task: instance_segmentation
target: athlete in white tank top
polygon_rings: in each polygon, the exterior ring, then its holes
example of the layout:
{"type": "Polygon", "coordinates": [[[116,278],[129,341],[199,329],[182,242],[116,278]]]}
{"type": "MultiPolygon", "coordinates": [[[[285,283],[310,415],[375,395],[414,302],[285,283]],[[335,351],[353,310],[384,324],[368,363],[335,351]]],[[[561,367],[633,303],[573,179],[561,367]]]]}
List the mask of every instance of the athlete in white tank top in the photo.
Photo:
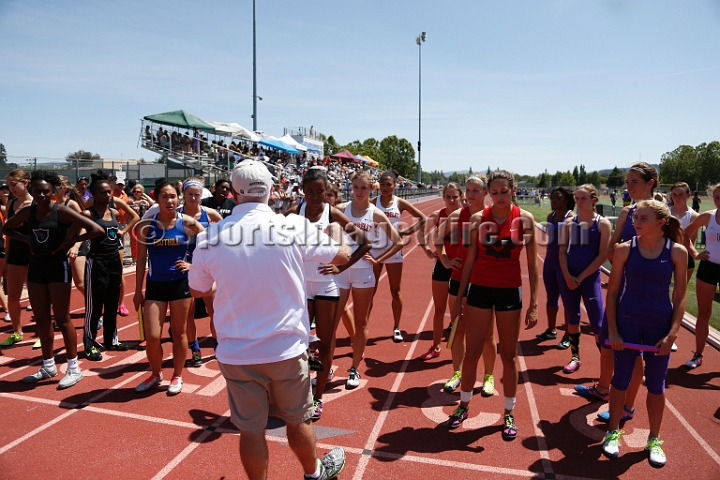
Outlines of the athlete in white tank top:
{"type": "MultiPolygon", "coordinates": [[[[376,243],[378,236],[378,227],[375,225],[373,217],[375,206],[371,203],[365,213],[360,217],[353,216],[352,211],[352,201],[346,207],[344,213],[356,227],[363,231],[369,241],[374,244],[376,243]]],[[[372,264],[365,259],[361,259],[349,268],[351,269],[356,268],[372,268],[372,264]]],[[[350,241],[354,252],[358,247],[357,243],[350,241]]]]}
{"type": "MultiPolygon", "coordinates": [[[[319,282],[328,282],[328,276],[319,273],[318,269],[323,264],[316,262],[306,262],[304,265],[305,275],[306,281],[319,282]]],[[[323,212],[320,218],[317,222],[313,222],[309,221],[311,225],[324,232],[327,227],[330,223],[330,208],[329,204],[325,203],[323,212]]],[[[301,206],[299,212],[299,216],[306,217],[306,209],[307,203],[304,202],[301,206]]]]}
{"type": "Polygon", "coordinates": [[[707,226],[705,234],[706,236],[706,250],[709,254],[709,261],[716,264],[720,264],[720,226],[717,221],[717,217],[718,209],[713,210],[707,226]]]}

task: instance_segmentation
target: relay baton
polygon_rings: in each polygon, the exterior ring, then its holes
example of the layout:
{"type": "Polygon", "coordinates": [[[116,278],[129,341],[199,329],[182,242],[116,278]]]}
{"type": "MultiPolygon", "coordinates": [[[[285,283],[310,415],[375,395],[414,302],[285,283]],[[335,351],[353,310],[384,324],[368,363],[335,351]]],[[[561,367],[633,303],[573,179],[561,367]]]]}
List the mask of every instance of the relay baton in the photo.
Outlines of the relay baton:
{"type": "MultiPolygon", "coordinates": [[[[656,353],[660,351],[660,348],[653,346],[644,345],[640,344],[629,343],[625,342],[623,347],[627,349],[634,350],[652,352],[656,353]]],[[[609,347],[611,346],[611,342],[607,338],[605,341],[605,345],[609,347]]]]}
{"type": "Polygon", "coordinates": [[[145,336],[143,320],[143,315],[142,308],[143,310],[142,304],[138,309],[138,318],[139,332],[140,342],[145,341],[145,336]]]}
{"type": "Polygon", "coordinates": [[[453,344],[459,323],[460,316],[458,315],[453,322],[452,328],[448,338],[447,347],[449,349],[451,349],[453,344]]]}

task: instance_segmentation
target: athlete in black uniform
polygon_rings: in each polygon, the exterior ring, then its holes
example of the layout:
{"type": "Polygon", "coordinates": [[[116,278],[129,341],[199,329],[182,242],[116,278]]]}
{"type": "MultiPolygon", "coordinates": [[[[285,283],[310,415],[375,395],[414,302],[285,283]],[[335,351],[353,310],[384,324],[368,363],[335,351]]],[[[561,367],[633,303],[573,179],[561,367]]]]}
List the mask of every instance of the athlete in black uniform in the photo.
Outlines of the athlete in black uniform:
{"type": "Polygon", "coordinates": [[[82,375],[77,362],[77,336],[69,314],[71,279],[67,250],[77,242],[96,237],[103,233],[102,227],[67,207],[52,202],[53,190],[61,183],[56,173],[38,169],[31,176],[30,191],[35,203],[14,215],[4,226],[2,232],[9,238],[29,243],[30,257],[27,280],[29,298],[34,307],[34,315],[42,345],[43,363],[38,372],[23,379],[24,383],[35,383],[40,380],[57,376],[53,346],[53,331],[50,308],[52,304],[56,322],[63,335],[68,361],[66,376],[58,383],[58,389],[68,388],[81,380],[82,375]],[[87,233],[72,238],[76,231],[83,227],[87,233]],[[21,233],[19,229],[25,223],[30,235],[21,233]]]}

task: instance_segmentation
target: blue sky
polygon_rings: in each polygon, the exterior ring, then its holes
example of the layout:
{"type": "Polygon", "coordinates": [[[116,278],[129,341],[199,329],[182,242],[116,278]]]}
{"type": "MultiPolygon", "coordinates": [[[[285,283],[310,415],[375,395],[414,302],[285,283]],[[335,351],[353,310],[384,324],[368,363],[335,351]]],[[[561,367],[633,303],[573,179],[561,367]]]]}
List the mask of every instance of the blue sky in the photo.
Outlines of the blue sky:
{"type": "MultiPolygon", "coordinates": [[[[694,145],[720,139],[720,55],[720,1],[651,2],[566,0],[515,2],[388,0],[318,0],[311,2],[258,0],[258,110],[258,129],[280,137],[283,127],[314,125],[317,131],[333,135],[341,143],[398,134],[416,145],[418,133],[418,49],[414,38],[423,30],[429,35],[422,48],[423,85],[422,160],[424,170],[483,169],[499,166],[523,174],[570,169],[581,163],[589,170],[629,165],[639,159],[659,164],[660,156],[682,144],[694,145]]],[[[156,158],[152,153],[136,147],[141,116],[182,108],[204,119],[252,125],[252,1],[31,1],[0,0],[0,139],[11,156],[61,157],[80,148],[111,158],[156,158]]]]}

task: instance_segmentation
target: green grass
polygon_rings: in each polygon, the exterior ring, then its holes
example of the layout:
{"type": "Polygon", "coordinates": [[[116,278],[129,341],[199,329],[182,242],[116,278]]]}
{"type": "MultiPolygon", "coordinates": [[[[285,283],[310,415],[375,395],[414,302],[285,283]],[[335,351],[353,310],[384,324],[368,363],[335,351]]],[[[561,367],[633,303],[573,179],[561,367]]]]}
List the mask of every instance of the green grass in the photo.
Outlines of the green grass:
{"type": "MultiPolygon", "coordinates": [[[[549,206],[549,202],[546,199],[546,204],[539,206],[532,202],[524,203],[520,202],[519,206],[532,214],[537,222],[545,222],[547,217],[551,210],[549,206]]],[[[697,318],[697,304],[695,278],[696,269],[689,283],[686,296],[686,311],[697,318]]],[[[720,305],[715,305],[710,319],[710,323],[715,329],[720,330],[720,305]]],[[[703,212],[715,208],[712,201],[708,199],[703,199],[700,210],[703,212]]],[[[605,198],[601,198],[601,202],[610,205],[609,200],[606,196],[605,198]]],[[[703,250],[703,246],[697,245],[698,250],[703,250]]],[[[622,208],[617,206],[616,211],[619,212],[622,208]]],[[[610,265],[606,263],[606,268],[610,265]]],[[[718,297],[716,295],[716,303],[718,297]]]]}

